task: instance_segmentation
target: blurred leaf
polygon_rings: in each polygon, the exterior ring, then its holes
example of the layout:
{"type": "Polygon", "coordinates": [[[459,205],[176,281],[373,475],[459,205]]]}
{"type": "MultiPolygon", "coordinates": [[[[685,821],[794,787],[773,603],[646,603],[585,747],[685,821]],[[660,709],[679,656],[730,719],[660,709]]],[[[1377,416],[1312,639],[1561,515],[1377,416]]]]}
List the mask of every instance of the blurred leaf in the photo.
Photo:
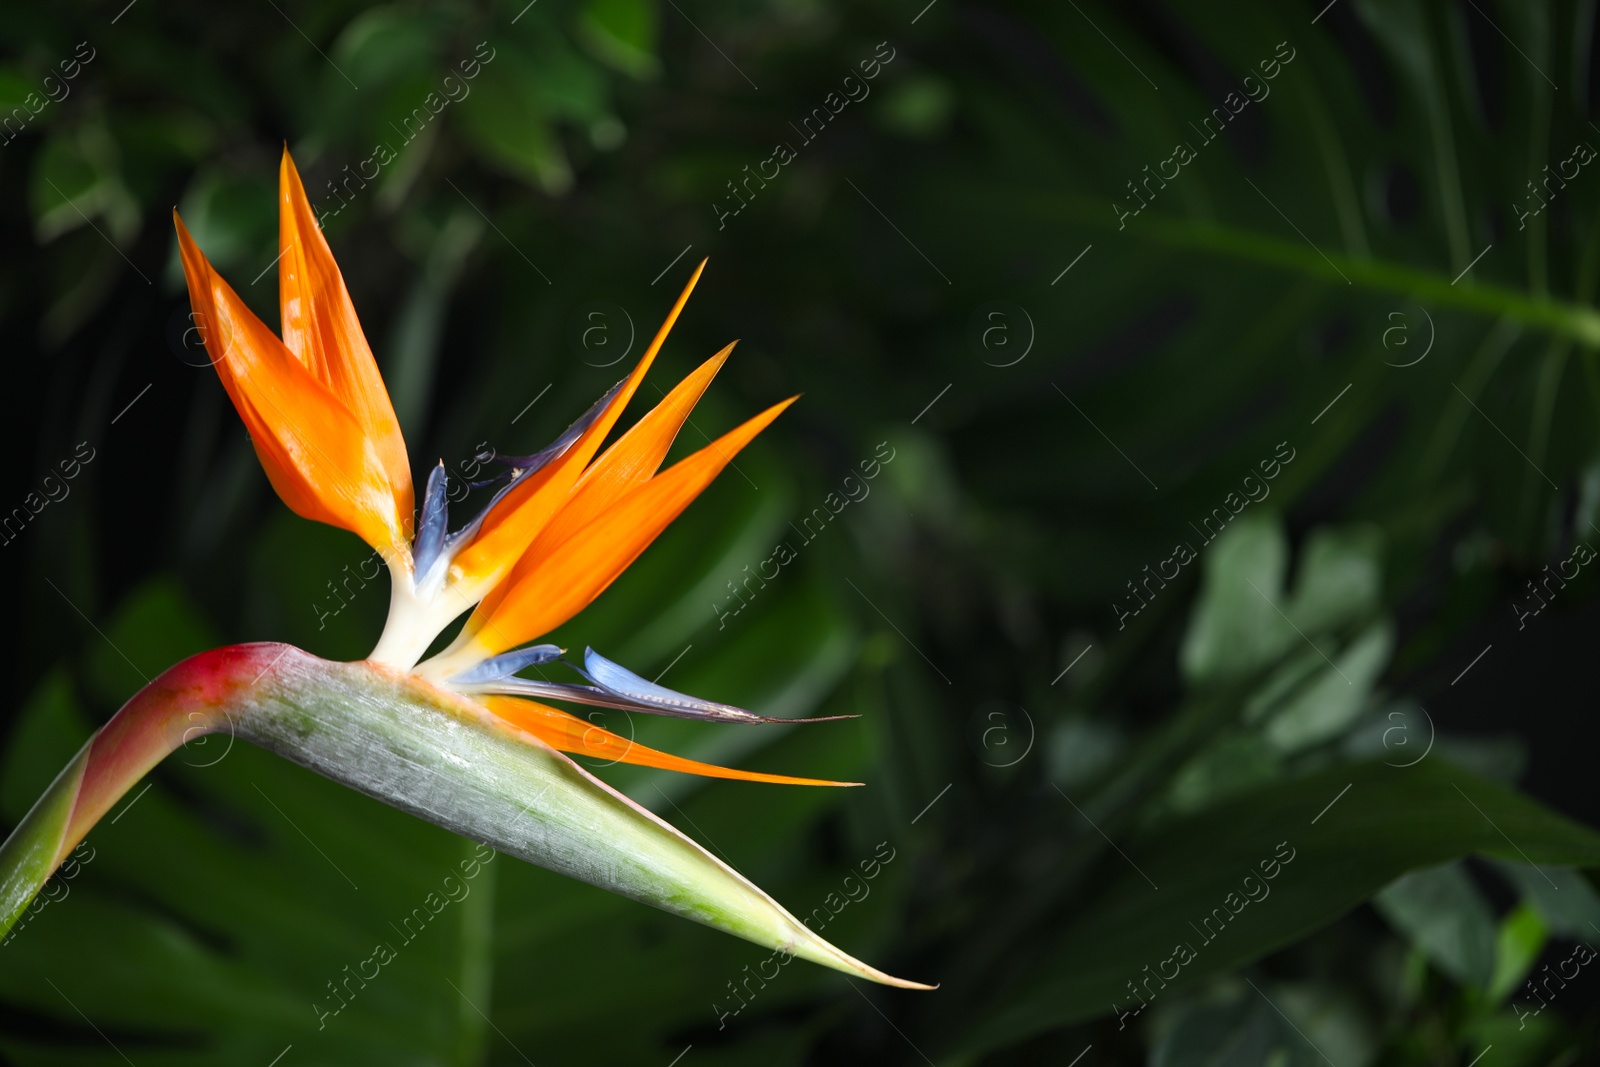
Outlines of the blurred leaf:
{"type": "Polygon", "coordinates": [[[1373,906],[1433,963],[1459,983],[1487,991],[1492,984],[1496,962],[1496,926],[1488,905],[1459,862],[1407,873],[1373,897],[1373,906]]]}
{"type": "Polygon", "coordinates": [[[341,68],[358,84],[374,87],[382,83],[412,76],[417,69],[429,67],[433,49],[429,28],[412,12],[398,6],[380,5],[368,9],[351,20],[340,34],[333,51],[341,68]]]}
{"type": "Polygon", "coordinates": [[[30,73],[15,64],[8,62],[0,65],[0,105],[8,112],[13,108],[21,105],[25,96],[37,88],[35,80],[30,73]]]}
{"type": "Polygon", "coordinates": [[[1244,675],[1271,662],[1298,639],[1277,606],[1288,572],[1288,545],[1277,517],[1253,511],[1230,524],[1203,552],[1201,591],[1182,647],[1181,660],[1186,676],[1197,684],[1244,675]]]}
{"type": "Polygon", "coordinates": [[[1486,988],[1491,1002],[1499,1003],[1522,983],[1528,972],[1537,961],[1547,942],[1548,931],[1536,908],[1525,901],[1512,910],[1500,923],[1495,946],[1495,964],[1493,977],[1486,988]]]}
{"type": "Polygon", "coordinates": [[[1254,733],[1229,737],[1205,750],[1183,766],[1172,779],[1171,802],[1177,811],[1195,811],[1231,795],[1252,790],[1279,777],[1283,760],[1276,749],[1254,733]]]}
{"type": "MultiPolygon", "coordinates": [[[[1168,986],[1174,990],[1249,962],[1330,922],[1404,873],[1468,854],[1532,856],[1536,862],[1600,865],[1600,836],[1499,785],[1432,760],[1403,771],[1372,764],[1326,770],[1294,781],[1266,786],[1192,816],[1173,820],[1150,836],[1105,859],[1107,876],[1051,945],[1043,962],[1003,984],[980,1015],[977,1029],[954,1038],[955,1050],[970,1055],[1049,1029],[1128,1007],[1128,981],[1171,968],[1168,986]],[[1261,865],[1275,858],[1293,857],[1265,882],[1261,865]],[[1253,903],[1245,893],[1262,893],[1267,894],[1253,903]]],[[[1487,965],[1493,965],[1491,929],[1487,965]]]]}
{"type": "Polygon", "coordinates": [[[552,110],[545,98],[535,66],[536,61],[508,45],[497,49],[494,61],[483,69],[476,90],[459,106],[462,131],[481,154],[511,174],[554,195],[562,194],[572,185],[572,172],[564,151],[547,121],[552,110]]]}
{"type": "MultiPolygon", "coordinates": [[[[261,315],[276,301],[276,285],[268,289],[264,283],[275,280],[275,272],[261,273],[271,266],[277,245],[276,170],[239,175],[215,167],[201,171],[186,191],[179,209],[185,223],[214,266],[233,277],[238,291],[261,315]]],[[[181,279],[174,239],[169,267],[173,281],[181,279]]]]}
{"type": "Polygon", "coordinates": [[[1150,1067],[1219,1067],[1224,1064],[1240,1067],[1265,1067],[1282,1044],[1281,1021],[1264,1000],[1252,993],[1226,1005],[1195,1005],[1188,1008],[1150,1053],[1150,1067]]]}
{"type": "Polygon", "coordinates": [[[1289,753],[1339,737],[1354,724],[1369,700],[1374,684],[1388,664],[1393,643],[1392,628],[1386,623],[1378,623],[1365,630],[1286,701],[1265,725],[1264,734],[1269,742],[1282,752],[1289,753]]]}
{"type": "Polygon", "coordinates": [[[1552,935],[1579,940],[1600,939],[1600,898],[1591,882],[1580,872],[1567,867],[1546,865],[1532,866],[1524,862],[1502,859],[1494,863],[1535,909],[1552,935]]]}
{"type": "MultiPolygon", "coordinates": [[[[1253,511],[1237,518],[1203,550],[1203,584],[1182,647],[1181,660],[1187,677],[1199,684],[1245,675],[1267,665],[1300,641],[1313,641],[1315,635],[1371,615],[1378,608],[1382,582],[1378,559],[1380,543],[1376,531],[1366,527],[1317,531],[1309,537],[1299,559],[1293,594],[1285,597],[1289,550],[1280,519],[1272,512],[1253,511]]],[[[1347,652],[1359,672],[1387,663],[1388,640],[1370,632],[1347,652]]],[[[1317,732],[1308,726],[1285,725],[1281,743],[1293,748],[1291,737],[1306,729],[1317,732]]],[[[1291,724],[1313,712],[1300,708],[1291,717],[1291,724]]],[[[1349,683],[1352,690],[1365,694],[1365,686],[1349,683]]],[[[1326,712],[1330,722],[1339,717],[1331,710],[1326,712]]],[[[1285,676],[1279,685],[1294,684],[1285,676]]]]}
{"type": "Polygon", "coordinates": [[[1540,1013],[1512,1008],[1471,1022],[1466,1028],[1465,1039],[1474,1050],[1494,1046],[1496,1058],[1503,1057],[1507,1067],[1545,1067],[1559,1060],[1572,1045],[1572,1031],[1555,1012],[1540,1013]]]}
{"type": "Polygon", "coordinates": [[[1058,724],[1052,729],[1046,742],[1047,778],[1068,790],[1079,783],[1089,780],[1106,769],[1124,747],[1127,739],[1110,724],[1085,716],[1073,716],[1058,724]]]}
{"type": "Polygon", "coordinates": [[[889,130],[902,136],[921,139],[940,135],[949,122],[955,107],[954,91],[946,80],[930,74],[921,74],[901,78],[879,89],[885,94],[876,108],[880,121],[889,130]]]}
{"type": "Polygon", "coordinates": [[[446,308],[466,260],[481,239],[484,229],[482,218],[464,206],[448,216],[429,241],[424,260],[411,289],[402,317],[394,326],[394,340],[384,364],[386,384],[404,435],[414,441],[422,438],[423,417],[429,395],[437,386],[437,368],[446,308]]]}
{"type": "Polygon", "coordinates": [[[1331,629],[1367,616],[1379,609],[1382,590],[1381,535],[1376,528],[1369,526],[1352,526],[1333,529],[1320,529],[1309,535],[1300,556],[1295,592],[1286,612],[1302,630],[1308,633],[1331,629]]]}
{"type": "Polygon", "coordinates": [[[1284,1043],[1291,1053],[1290,1062],[1296,1067],[1315,1067],[1331,1061],[1345,1067],[1365,1067],[1375,1059],[1380,1042],[1380,1029],[1353,992],[1327,983],[1280,982],[1264,989],[1275,1009],[1282,1012],[1281,1020],[1284,1025],[1284,1043]]]}
{"type": "Polygon", "coordinates": [[[66,766],[81,745],[89,726],[77,707],[68,671],[58,666],[48,674],[22,704],[15,729],[7,740],[0,780],[0,814],[8,824],[15,825],[45,791],[62,767],[66,766]]]}
{"type": "Polygon", "coordinates": [[[652,78],[660,68],[655,49],[658,30],[657,9],[654,0],[586,0],[578,16],[576,26],[578,35],[597,57],[625,73],[638,78],[652,78]]]}
{"type": "Polygon", "coordinates": [[[98,217],[113,240],[128,241],[140,229],[140,208],[120,181],[118,151],[106,130],[95,122],[50,135],[35,160],[30,186],[30,199],[35,220],[35,234],[41,242],[49,242],[78,227],[89,225],[98,217]]]}
{"type": "Polygon", "coordinates": [[[87,659],[86,690],[112,709],[118,707],[134,693],[174,663],[219,644],[218,637],[175,581],[159,578],[132,592],[103,628],[104,639],[91,645],[87,659]]]}

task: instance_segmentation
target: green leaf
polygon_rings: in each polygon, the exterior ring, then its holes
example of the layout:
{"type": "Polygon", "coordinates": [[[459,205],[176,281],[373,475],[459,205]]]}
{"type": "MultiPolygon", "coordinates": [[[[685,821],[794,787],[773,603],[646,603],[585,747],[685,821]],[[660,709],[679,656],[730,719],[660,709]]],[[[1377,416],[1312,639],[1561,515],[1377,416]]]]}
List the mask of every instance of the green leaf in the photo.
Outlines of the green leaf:
{"type": "Polygon", "coordinates": [[[1327,924],[1405,873],[1471,854],[1527,857],[1540,864],[1600,865],[1600,836],[1516,793],[1433,759],[1403,771],[1379,764],[1332,768],[1293,781],[1267,786],[1190,816],[1170,821],[1148,836],[1102,857],[1103,878],[1038,964],[999,988],[972,1031],[952,1040],[955,1052],[970,1056],[1058,1026],[1137,1006],[1128,983],[1145,984],[1159,998],[1211,974],[1229,972],[1327,924]],[[1186,964],[1178,965],[1184,946],[1194,955],[1186,964]]]}
{"type": "MultiPolygon", "coordinates": [[[[87,760],[86,748],[67,764],[30,809],[19,827],[0,844],[0,936],[18,934],[32,917],[23,913],[31,906],[36,913],[52,900],[48,897],[35,897],[56,868],[58,853],[74,808],[87,760]]],[[[6,936],[0,947],[7,947],[10,937],[6,936]]]]}
{"type": "Polygon", "coordinates": [[[104,626],[105,639],[92,645],[87,659],[86,691],[113,708],[121,704],[170,665],[219,644],[218,636],[175,581],[159,578],[133,591],[104,626]]]}
{"type": "Polygon", "coordinates": [[[499,49],[494,62],[484,67],[474,92],[459,104],[459,116],[463,133],[480,153],[507,172],[554,195],[567,191],[572,182],[572,172],[565,153],[548,120],[551,108],[544,97],[532,59],[507,46],[499,49]]]}
{"type": "Polygon", "coordinates": [[[1197,684],[1240,676],[1271,663],[1298,639],[1275,605],[1284,587],[1288,568],[1288,546],[1279,521],[1273,516],[1251,512],[1233,521],[1203,552],[1203,585],[1179,656],[1186,676],[1197,684]]]}
{"type": "Polygon", "coordinates": [[[1263,1067],[1282,1043],[1281,1022],[1266,1002],[1252,993],[1224,1005],[1195,1005],[1187,1008],[1151,1052],[1150,1067],[1221,1067],[1225,1064],[1241,1067],[1263,1067]]]}
{"type": "Polygon", "coordinates": [[[579,37],[597,57],[626,73],[638,78],[652,78],[660,68],[655,52],[658,31],[657,8],[653,0],[586,0],[577,18],[576,29],[579,37]]]}
{"type": "Polygon", "coordinates": [[[386,82],[408,77],[418,67],[428,67],[433,50],[429,29],[422,20],[397,6],[372,7],[353,18],[342,30],[332,50],[340,67],[357,84],[371,88],[386,82]]]}
{"type": "Polygon", "coordinates": [[[1496,865],[1536,910],[1552,935],[1580,940],[1600,939],[1600,894],[1581,872],[1564,867],[1544,865],[1535,866],[1509,859],[1497,861],[1496,865]]]}
{"type": "Polygon", "coordinates": [[[117,148],[108,131],[99,123],[89,123],[51,134],[36,158],[28,190],[38,238],[45,243],[100,218],[111,237],[124,241],[130,240],[140,228],[139,207],[122,182],[117,148]]]}
{"type": "Polygon", "coordinates": [[[1500,1002],[1521,983],[1546,946],[1548,931],[1536,908],[1525,901],[1516,907],[1501,921],[1496,940],[1494,973],[1487,990],[1490,1000],[1500,1002]]]}
{"type": "Polygon", "coordinates": [[[1173,776],[1170,800],[1177,811],[1195,811],[1228,796],[1251,790],[1278,777],[1282,767],[1282,759],[1278,751],[1256,734],[1244,734],[1226,738],[1203,751],[1187,763],[1173,776]]]}
{"type": "Polygon", "coordinates": [[[1357,721],[1370,698],[1374,684],[1388,664],[1393,644],[1392,626],[1385,622],[1370,626],[1318,672],[1275,712],[1264,728],[1265,739],[1283,753],[1291,753],[1341,736],[1357,721]]]}
{"type": "Polygon", "coordinates": [[[1487,991],[1494,982],[1496,962],[1496,927],[1490,908],[1459,862],[1407,873],[1373,897],[1373,906],[1426,957],[1458,983],[1487,991]]]}
{"type": "Polygon", "coordinates": [[[1332,629],[1368,616],[1379,609],[1382,590],[1381,533],[1372,526],[1359,525],[1332,529],[1319,529],[1308,536],[1300,557],[1295,592],[1286,612],[1302,630],[1308,633],[1332,629]]]}
{"type": "Polygon", "coordinates": [[[66,765],[81,746],[89,726],[78,709],[69,671],[59,667],[49,671],[20,707],[16,728],[9,738],[0,779],[0,815],[10,824],[16,824],[47,788],[60,767],[66,765]]]}

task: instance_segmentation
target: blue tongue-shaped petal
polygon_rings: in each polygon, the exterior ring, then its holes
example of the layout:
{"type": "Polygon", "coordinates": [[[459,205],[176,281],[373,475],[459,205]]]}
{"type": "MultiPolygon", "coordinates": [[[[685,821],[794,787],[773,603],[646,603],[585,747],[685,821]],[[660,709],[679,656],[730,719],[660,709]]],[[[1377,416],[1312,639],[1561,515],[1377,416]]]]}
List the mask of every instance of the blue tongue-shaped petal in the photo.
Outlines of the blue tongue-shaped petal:
{"type": "Polygon", "coordinates": [[[550,462],[564,454],[603,412],[624,384],[625,380],[616,383],[580,417],[576,420],[551,444],[531,455],[519,457],[507,456],[497,457],[499,461],[513,468],[517,472],[512,480],[513,485],[542,468],[550,462]]]}
{"type": "Polygon", "coordinates": [[[520,653],[505,653],[451,679],[451,683],[477,693],[488,693],[571,702],[594,706],[705,721],[748,723],[809,723],[857,717],[848,715],[802,718],[764,717],[734,706],[703,700],[655,684],[586,648],[584,669],[565,661],[594,685],[582,685],[513,677],[501,667],[501,661],[520,653]]]}
{"type": "MultiPolygon", "coordinates": [[[[477,516],[459,530],[449,536],[444,549],[452,554],[475,535],[485,518],[504,497],[523,481],[566,453],[605,410],[625,383],[625,379],[613,386],[548,446],[528,456],[494,456],[494,460],[510,467],[511,478],[494,495],[477,516]]],[[[468,483],[475,488],[486,486],[505,476],[504,472],[487,481],[468,483]]]]}
{"type": "Polygon", "coordinates": [[[518,649],[492,657],[453,677],[451,681],[458,684],[481,684],[512,676],[526,667],[540,665],[554,661],[563,654],[564,649],[552,644],[539,644],[518,649]]]}
{"type": "Polygon", "coordinates": [[[442,459],[430,473],[426,487],[418,530],[414,544],[414,571],[418,581],[422,580],[434,566],[445,544],[448,515],[448,477],[442,459]]]}
{"type": "Polygon", "coordinates": [[[833,716],[816,719],[786,719],[761,716],[737,707],[694,697],[653,683],[600,655],[591,648],[585,648],[585,675],[603,692],[628,703],[638,710],[673,716],[729,722],[767,723],[824,721],[854,716],[833,716]]]}

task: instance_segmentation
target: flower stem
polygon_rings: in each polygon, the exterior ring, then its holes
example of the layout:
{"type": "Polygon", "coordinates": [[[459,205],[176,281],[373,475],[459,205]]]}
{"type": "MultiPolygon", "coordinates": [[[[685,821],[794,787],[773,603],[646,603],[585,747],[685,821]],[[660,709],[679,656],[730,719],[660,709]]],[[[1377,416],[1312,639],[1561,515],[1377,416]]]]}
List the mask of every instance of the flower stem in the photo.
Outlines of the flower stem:
{"type": "Polygon", "coordinates": [[[51,875],[93,827],[138,781],[166,756],[192,738],[214,731],[229,721],[227,708],[246,684],[243,679],[260,676],[273,655],[288,647],[279,644],[224,647],[178,663],[132,697],[83,747],[65,767],[0,848],[0,937],[7,933],[51,875]]]}

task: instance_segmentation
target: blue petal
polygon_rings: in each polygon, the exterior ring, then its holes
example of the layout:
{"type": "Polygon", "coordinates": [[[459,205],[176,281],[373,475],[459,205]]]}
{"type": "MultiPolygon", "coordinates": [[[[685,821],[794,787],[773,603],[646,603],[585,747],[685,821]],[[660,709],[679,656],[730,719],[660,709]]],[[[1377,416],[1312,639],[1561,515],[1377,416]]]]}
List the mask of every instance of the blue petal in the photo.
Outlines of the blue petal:
{"type": "Polygon", "coordinates": [[[576,420],[551,444],[527,457],[499,456],[498,460],[516,470],[512,485],[533,473],[566,452],[576,441],[598,418],[625,383],[625,379],[614,385],[581,416],[576,420]]]}
{"type": "Polygon", "coordinates": [[[448,517],[448,477],[442,459],[430,473],[424,496],[424,500],[413,552],[416,577],[419,581],[428,573],[437,559],[444,544],[448,517]]]}
{"type": "MultiPolygon", "coordinates": [[[[856,716],[837,716],[791,719],[760,716],[736,707],[697,699],[650,683],[588,650],[585,661],[592,667],[597,666],[617,688],[599,685],[581,685],[511,677],[470,684],[473,692],[498,694],[563,701],[601,707],[706,721],[752,723],[794,723],[828,721],[856,716]],[[649,696],[638,696],[626,690],[641,687],[649,696]]],[[[467,677],[461,676],[451,681],[464,683],[467,677]]]]}
{"type": "Polygon", "coordinates": [[[600,655],[591,648],[585,648],[585,675],[605,693],[629,705],[631,709],[678,717],[730,722],[778,722],[821,721],[852,716],[834,716],[817,719],[783,719],[757,715],[744,709],[691,696],[653,683],[600,655]]]}
{"type": "MultiPolygon", "coordinates": [[[[615,384],[581,416],[548,446],[530,455],[521,457],[495,456],[497,460],[511,467],[511,478],[493,497],[478,515],[460,530],[450,536],[448,547],[453,551],[474,536],[489,512],[513,489],[524,480],[564,454],[596,420],[622,387],[626,380],[615,384]]],[[[474,488],[490,484],[494,479],[484,482],[472,483],[474,488]]]]}
{"type": "Polygon", "coordinates": [[[554,644],[538,644],[504,653],[485,660],[466,671],[453,677],[451,682],[463,684],[479,684],[509,677],[526,668],[551,662],[559,658],[564,650],[554,644]]]}

